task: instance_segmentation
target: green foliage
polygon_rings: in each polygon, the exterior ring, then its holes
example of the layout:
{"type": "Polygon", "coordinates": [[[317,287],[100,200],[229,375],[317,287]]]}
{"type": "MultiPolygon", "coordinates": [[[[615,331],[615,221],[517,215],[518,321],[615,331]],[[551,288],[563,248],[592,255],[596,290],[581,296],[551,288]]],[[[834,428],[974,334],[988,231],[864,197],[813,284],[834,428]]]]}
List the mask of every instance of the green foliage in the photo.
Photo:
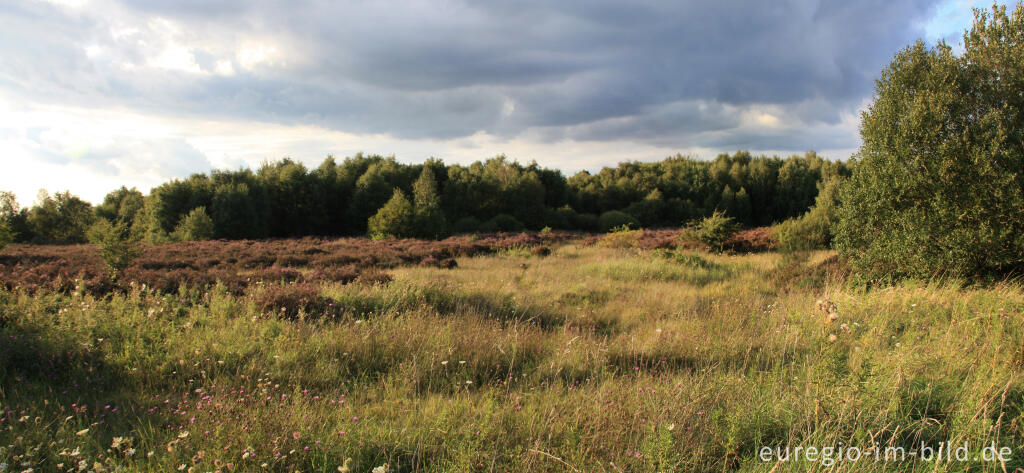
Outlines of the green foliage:
{"type": "Polygon", "coordinates": [[[639,227],[639,223],[633,216],[621,211],[613,211],[615,210],[602,213],[598,220],[600,228],[604,231],[612,231],[619,227],[635,228],[639,227]]]}
{"type": "Polygon", "coordinates": [[[102,259],[112,274],[116,275],[132,264],[141,252],[138,240],[132,236],[130,228],[124,220],[112,225],[106,218],[99,218],[88,230],[88,240],[98,246],[102,259]]]}
{"type": "Polygon", "coordinates": [[[524,224],[516,218],[508,214],[500,214],[480,225],[479,230],[483,232],[493,233],[496,232],[512,232],[523,231],[525,228],[524,224]]]}
{"type": "Polygon", "coordinates": [[[632,229],[628,223],[613,228],[597,242],[598,246],[614,248],[632,248],[637,246],[639,238],[644,231],[632,229]]]}
{"type": "Polygon", "coordinates": [[[443,235],[446,231],[446,220],[441,207],[441,200],[437,190],[437,183],[431,167],[424,166],[420,176],[414,184],[413,189],[416,235],[421,238],[435,239],[443,235]]]}
{"type": "Polygon", "coordinates": [[[31,230],[35,241],[41,243],[79,243],[87,241],[86,232],[94,219],[92,205],[67,192],[60,192],[53,196],[44,191],[40,191],[36,205],[28,212],[27,223],[31,230]]]}
{"type": "MultiPolygon", "coordinates": [[[[545,181],[552,183],[561,179],[560,174],[555,171],[542,170],[535,164],[525,166],[509,160],[503,154],[483,162],[477,162],[468,166],[454,165],[448,168],[448,179],[444,186],[443,198],[447,215],[466,216],[473,216],[480,219],[485,219],[501,214],[507,214],[535,229],[542,227],[545,220],[547,191],[545,181]]],[[[552,195],[554,201],[561,202],[557,195],[552,195]]]]}
{"type": "Polygon", "coordinates": [[[170,241],[170,236],[163,228],[156,212],[156,208],[158,204],[159,196],[154,193],[144,199],[144,203],[142,208],[136,216],[131,229],[133,236],[138,239],[153,244],[161,244],[170,241]]]}
{"type": "Polygon", "coordinates": [[[171,235],[171,238],[176,241],[199,241],[213,239],[216,235],[216,230],[214,222],[207,214],[205,207],[197,207],[183,217],[171,235]]]}
{"type": "Polygon", "coordinates": [[[349,216],[355,229],[368,228],[368,219],[372,216],[393,197],[393,190],[400,187],[397,176],[401,170],[398,164],[391,160],[387,161],[378,161],[370,164],[366,171],[356,180],[349,211],[349,216]]]}
{"type": "Polygon", "coordinates": [[[6,221],[0,219],[0,252],[9,244],[14,241],[14,233],[10,230],[9,225],[6,221]]]}
{"type": "Polygon", "coordinates": [[[783,251],[802,251],[828,248],[832,241],[841,182],[841,178],[834,178],[825,184],[823,188],[818,194],[814,206],[802,216],[789,219],[776,226],[773,232],[783,251]]]}
{"type": "Polygon", "coordinates": [[[6,238],[6,244],[18,241],[26,241],[30,239],[30,231],[27,224],[27,211],[18,205],[15,195],[8,191],[0,191],[0,228],[3,228],[1,238],[6,238]]]}
{"type": "MultiPolygon", "coordinates": [[[[510,215],[526,229],[537,230],[547,226],[553,229],[604,231],[627,222],[638,227],[676,226],[679,222],[703,217],[720,208],[743,224],[767,224],[804,213],[814,200],[818,183],[829,176],[846,173],[846,164],[825,161],[812,152],[787,158],[755,156],[742,152],[721,155],[711,162],[678,156],[651,163],[625,162],[594,174],[582,172],[567,179],[557,170],[542,168],[535,163],[521,164],[502,155],[467,165],[447,165],[433,158],[421,164],[401,164],[393,157],[357,154],[340,162],[329,156],[314,170],[288,158],[263,163],[257,170],[216,170],[166,182],[144,197],[137,189],[121,188],[109,193],[94,214],[113,223],[125,222],[136,237],[155,243],[166,242],[184,217],[203,206],[214,221],[214,236],[228,239],[366,234],[368,221],[391,198],[396,187],[411,199],[416,217],[412,237],[439,238],[453,230],[475,231],[477,227],[456,228],[453,222],[485,221],[499,215],[510,215]]],[[[15,208],[4,216],[18,241],[82,241],[92,217],[86,215],[84,225],[70,225],[52,202],[43,201],[31,210],[15,208]]],[[[521,226],[486,226],[491,230],[518,230],[521,226]]],[[[71,196],[58,195],[56,200],[64,199],[73,208],[71,196]]]]}
{"type": "Polygon", "coordinates": [[[217,186],[214,192],[211,205],[212,220],[215,235],[224,238],[232,239],[251,238],[264,236],[267,232],[260,210],[255,207],[257,199],[254,199],[250,187],[245,183],[224,183],[217,186]]]}
{"type": "Polygon", "coordinates": [[[722,154],[711,162],[695,160],[681,155],[650,163],[624,162],[616,168],[605,168],[595,174],[580,172],[568,179],[570,203],[577,212],[598,214],[612,210],[622,210],[634,216],[645,226],[674,226],[680,222],[711,215],[715,209],[722,210],[745,225],[765,225],[804,213],[813,204],[819,182],[833,175],[845,175],[849,173],[846,163],[826,161],[812,151],[783,159],[777,157],[753,156],[740,150],[732,155],[722,154]]]}
{"type": "Polygon", "coordinates": [[[142,193],[135,188],[129,189],[124,186],[107,194],[104,198],[103,203],[95,208],[95,213],[97,217],[105,219],[114,224],[122,222],[129,227],[133,225],[137,215],[142,209],[144,205],[144,197],[142,193]]]}
{"type": "Polygon", "coordinates": [[[921,41],[899,52],[877,82],[875,101],[862,116],[861,131],[863,142],[852,178],[841,188],[835,246],[859,274],[869,277],[929,277],[940,274],[958,277],[1002,273],[1024,264],[1024,151],[1024,97],[1020,93],[1024,79],[1024,62],[1020,61],[1020,52],[1024,47],[1024,8],[1019,8],[1008,18],[1004,7],[994,7],[990,14],[977,9],[974,27],[965,34],[964,53],[957,57],[945,43],[929,50],[921,41]]]}
{"type": "Polygon", "coordinates": [[[460,234],[477,232],[476,231],[480,228],[481,224],[480,220],[474,217],[465,217],[456,221],[453,226],[454,233],[460,234]]]}
{"type": "Polygon", "coordinates": [[[391,199],[386,202],[368,222],[368,232],[370,237],[374,239],[399,238],[408,238],[416,235],[416,218],[413,205],[400,189],[395,188],[391,199]]]}
{"type": "Polygon", "coordinates": [[[712,215],[695,222],[691,222],[689,226],[683,233],[682,237],[702,243],[716,250],[722,250],[725,242],[733,235],[737,228],[737,224],[733,218],[726,215],[724,212],[716,210],[712,215]]]}
{"type": "Polygon", "coordinates": [[[576,228],[587,231],[599,231],[600,227],[600,224],[598,216],[587,213],[582,214],[577,214],[573,222],[574,229],[576,228]]]}
{"type": "MultiPolygon", "coordinates": [[[[951,439],[970,445],[974,459],[988,446],[1017,448],[1024,443],[1020,422],[1024,381],[1020,377],[1024,288],[1012,281],[995,288],[962,289],[951,284],[906,282],[880,292],[835,285],[785,283],[774,277],[781,255],[653,254],[571,246],[542,259],[516,254],[460,258],[459,271],[421,266],[388,284],[279,284],[269,280],[238,295],[225,286],[166,292],[135,286],[99,297],[83,291],[0,291],[0,383],[5,412],[0,438],[0,461],[14,471],[172,471],[370,471],[386,463],[401,472],[503,471],[712,472],[826,470],[860,473],[887,471],[1002,471],[1001,463],[972,460],[945,465],[910,455],[899,465],[837,460],[833,466],[759,459],[761,447],[879,445],[910,451],[951,439]]],[[[792,276],[824,278],[819,257],[793,264],[792,276]]],[[[1024,466],[1017,453],[1004,461],[1008,472],[1024,466]]]]}

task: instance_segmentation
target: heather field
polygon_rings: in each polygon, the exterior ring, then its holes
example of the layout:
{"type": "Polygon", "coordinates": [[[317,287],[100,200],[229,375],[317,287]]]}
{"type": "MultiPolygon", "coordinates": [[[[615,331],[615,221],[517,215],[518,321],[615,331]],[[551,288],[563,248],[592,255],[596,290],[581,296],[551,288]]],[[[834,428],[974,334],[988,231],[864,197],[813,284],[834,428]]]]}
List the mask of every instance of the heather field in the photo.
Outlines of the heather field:
{"type": "Polygon", "coordinates": [[[763,231],[746,231],[722,253],[679,247],[672,231],[622,232],[605,236],[515,234],[422,241],[317,240],[218,241],[151,246],[115,280],[106,274],[93,246],[9,246],[0,256],[0,471],[378,472],[933,471],[1011,471],[1024,465],[1024,323],[1024,290],[1016,282],[977,287],[948,282],[904,282],[894,286],[855,285],[833,252],[775,253],[763,231]],[[922,461],[921,445],[938,450],[941,442],[969,446],[968,458],[947,461],[922,461]],[[798,448],[837,448],[827,457],[779,460],[774,453],[798,448]],[[982,459],[989,445],[1013,451],[1002,459],[982,459]],[[850,446],[862,450],[859,461],[839,457],[850,446]],[[767,462],[761,457],[765,446],[774,449],[767,462]]]}

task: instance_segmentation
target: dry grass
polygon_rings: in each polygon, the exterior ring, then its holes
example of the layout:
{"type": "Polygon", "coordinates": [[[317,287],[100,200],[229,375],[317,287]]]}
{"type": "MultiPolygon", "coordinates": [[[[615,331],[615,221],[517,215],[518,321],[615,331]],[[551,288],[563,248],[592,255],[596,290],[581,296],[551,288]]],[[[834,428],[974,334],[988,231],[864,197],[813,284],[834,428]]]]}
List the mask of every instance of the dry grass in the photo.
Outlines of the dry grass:
{"type": "MultiPolygon", "coordinates": [[[[819,270],[831,255],[823,251],[795,261],[774,253],[732,255],[566,245],[543,258],[517,247],[490,255],[459,258],[456,270],[424,265],[393,267],[389,284],[321,283],[322,300],[333,304],[329,318],[299,310],[285,320],[261,306],[262,287],[234,296],[223,287],[167,295],[139,289],[102,298],[81,294],[0,292],[0,459],[12,471],[76,471],[83,460],[86,470],[193,471],[338,471],[348,458],[351,471],[366,471],[387,463],[393,471],[800,471],[829,469],[817,462],[762,463],[757,456],[760,447],[895,445],[916,449],[920,442],[967,441],[977,450],[991,442],[1015,449],[1006,471],[1022,466],[1024,386],[1018,373],[1024,363],[1024,291],[1017,285],[965,289],[948,283],[913,283],[868,291],[844,286],[841,273],[819,270]],[[818,306],[821,298],[835,304],[837,318],[829,322],[818,306]],[[110,448],[114,437],[124,437],[131,447],[110,448]]],[[[924,463],[910,461],[840,463],[832,467],[843,471],[1004,471],[999,462],[924,463]]]]}

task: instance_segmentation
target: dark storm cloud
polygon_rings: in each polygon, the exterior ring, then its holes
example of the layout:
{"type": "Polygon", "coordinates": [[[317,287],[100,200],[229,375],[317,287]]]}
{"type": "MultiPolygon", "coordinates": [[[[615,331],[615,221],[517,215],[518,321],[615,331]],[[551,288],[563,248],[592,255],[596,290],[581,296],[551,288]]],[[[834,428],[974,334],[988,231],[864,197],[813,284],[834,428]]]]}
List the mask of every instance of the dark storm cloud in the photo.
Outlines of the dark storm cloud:
{"type": "MultiPolygon", "coordinates": [[[[41,4],[18,3],[0,7],[0,18],[9,27],[0,32],[0,85],[39,98],[86,105],[111,104],[160,113],[314,124],[356,133],[385,133],[402,138],[455,138],[481,131],[510,138],[532,129],[545,139],[622,140],[677,146],[719,146],[761,149],[799,149],[818,145],[792,128],[835,124],[871,94],[874,78],[898,49],[922,34],[915,28],[930,10],[929,2],[914,0],[653,2],[572,1],[464,2],[459,1],[235,2],[133,0],[68,10],[41,4]],[[159,38],[183,44],[201,74],[144,67],[162,48],[159,38]],[[741,114],[759,104],[784,108],[790,117],[781,129],[727,132],[743,125],[741,114]],[[243,43],[261,39],[280,46],[284,56],[246,69],[236,53],[243,43]],[[150,20],[160,17],[179,26],[175,33],[162,36],[150,20]],[[219,61],[232,64],[234,75],[212,75],[219,61]],[[83,44],[103,47],[101,53],[87,58],[83,44]]],[[[839,147],[856,147],[855,137],[823,138],[839,147]]]]}

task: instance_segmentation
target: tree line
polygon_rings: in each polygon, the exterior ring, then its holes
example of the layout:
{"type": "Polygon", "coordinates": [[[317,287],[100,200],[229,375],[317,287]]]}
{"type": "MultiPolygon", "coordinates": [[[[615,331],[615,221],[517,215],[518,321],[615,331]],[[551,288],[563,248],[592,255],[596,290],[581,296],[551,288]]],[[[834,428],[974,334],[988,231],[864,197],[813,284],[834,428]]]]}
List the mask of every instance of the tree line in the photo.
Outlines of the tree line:
{"type": "Polygon", "coordinates": [[[107,194],[101,204],[95,206],[65,191],[51,195],[42,191],[33,206],[21,209],[12,193],[0,192],[0,219],[13,240],[21,242],[70,243],[87,241],[89,228],[101,219],[149,242],[214,238],[243,239],[347,235],[435,238],[457,233],[552,229],[602,231],[625,225],[635,227],[676,227],[719,210],[747,226],[768,225],[805,213],[812,205],[824,182],[850,174],[849,164],[826,160],[812,152],[787,158],[756,156],[742,150],[707,161],[678,155],[656,162],[625,162],[593,173],[582,171],[568,178],[560,171],[532,163],[525,165],[501,156],[467,165],[447,164],[435,158],[420,164],[402,164],[393,157],[360,154],[338,161],[330,156],[312,170],[290,158],[262,164],[258,169],[216,170],[166,182],[148,194],[123,187],[107,194]]]}

